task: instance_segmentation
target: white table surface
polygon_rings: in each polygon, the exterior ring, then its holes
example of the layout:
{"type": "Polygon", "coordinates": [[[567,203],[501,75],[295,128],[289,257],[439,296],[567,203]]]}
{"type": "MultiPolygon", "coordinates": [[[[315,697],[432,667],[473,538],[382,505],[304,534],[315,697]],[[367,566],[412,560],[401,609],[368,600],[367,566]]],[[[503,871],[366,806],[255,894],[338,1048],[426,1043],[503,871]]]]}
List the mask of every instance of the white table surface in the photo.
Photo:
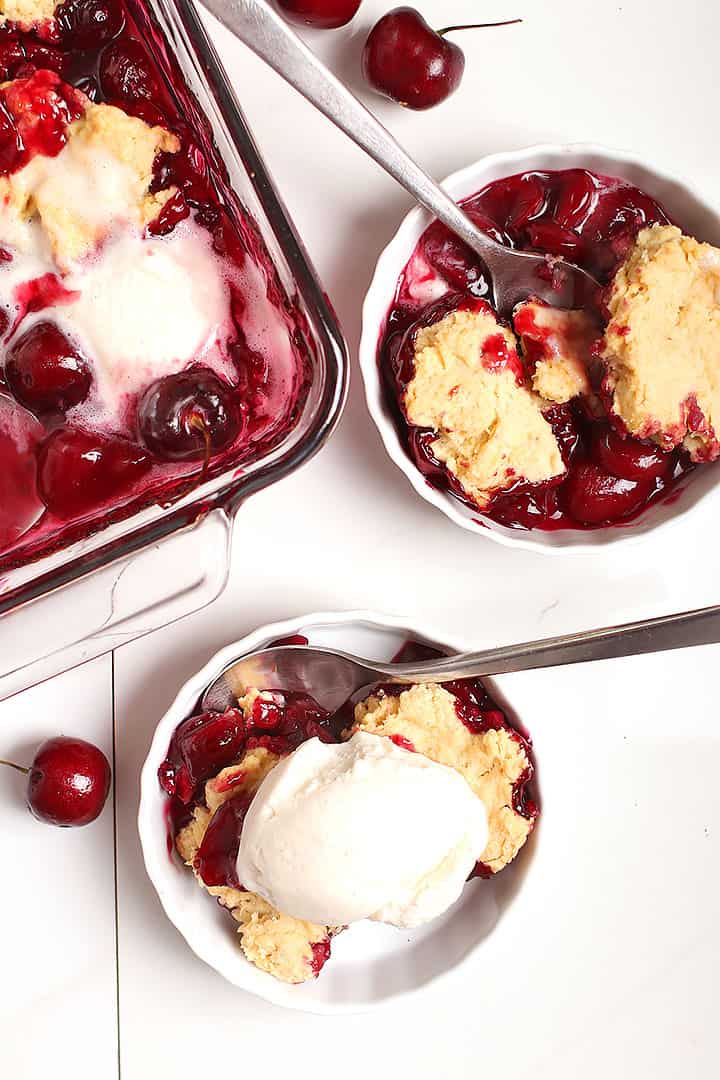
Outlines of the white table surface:
{"type": "MultiPolygon", "coordinates": [[[[27,760],[38,741],[61,730],[91,738],[114,755],[115,795],[99,822],[83,830],[57,831],[34,822],[21,803],[22,779],[0,770],[0,829],[4,866],[0,905],[0,1076],[15,1080],[139,1080],[217,1075],[367,1078],[369,1074],[549,1080],[702,1077],[716,1075],[714,1016],[717,995],[720,806],[716,674],[720,648],[507,678],[501,683],[536,738],[545,804],[543,852],[535,859],[533,896],[457,979],[368,1016],[321,1018],[276,1009],[235,990],[193,956],[166,918],[144,873],[135,826],[139,771],[156,721],[185,679],[219,647],[261,623],[314,610],[369,607],[432,622],[437,636],[467,637],[481,646],[719,601],[717,515],[710,511],[664,539],[614,553],[555,560],[511,551],[463,532],[417,498],[381,449],[355,371],[348,409],[333,442],[304,470],[250,501],[237,520],[231,578],[225,594],[205,611],[0,705],[0,756],[27,760]]],[[[423,11],[436,24],[524,15],[524,27],[464,35],[468,66],[463,88],[447,104],[428,114],[411,114],[372,97],[380,116],[431,171],[441,177],[484,153],[544,141],[594,141],[627,148],[709,185],[720,172],[720,143],[716,140],[718,7],[707,0],[601,3],[591,0],[423,1],[423,11]]],[[[360,304],[376,258],[410,203],[404,193],[229,36],[213,29],[257,139],[337,308],[354,353],[358,341],[360,304]]],[[[366,0],[352,30],[311,36],[313,44],[354,84],[362,36],[388,0],[366,0]]]]}

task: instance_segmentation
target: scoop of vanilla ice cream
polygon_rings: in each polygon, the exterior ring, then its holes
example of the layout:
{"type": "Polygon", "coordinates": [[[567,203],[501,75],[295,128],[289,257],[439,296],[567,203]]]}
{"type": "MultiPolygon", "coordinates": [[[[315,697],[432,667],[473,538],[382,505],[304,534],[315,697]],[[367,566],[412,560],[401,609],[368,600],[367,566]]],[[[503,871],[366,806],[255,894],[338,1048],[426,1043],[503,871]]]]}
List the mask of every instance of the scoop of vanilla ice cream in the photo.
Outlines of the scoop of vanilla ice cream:
{"type": "Polygon", "coordinates": [[[260,895],[281,912],[314,923],[337,926],[367,918],[404,927],[415,927],[442,914],[459,896],[467,878],[488,840],[486,809],[459,772],[396,745],[389,739],[360,731],[344,744],[325,744],[315,738],[304,743],[269,773],[256,793],[244,823],[237,863],[238,876],[244,888],[260,895]]]}

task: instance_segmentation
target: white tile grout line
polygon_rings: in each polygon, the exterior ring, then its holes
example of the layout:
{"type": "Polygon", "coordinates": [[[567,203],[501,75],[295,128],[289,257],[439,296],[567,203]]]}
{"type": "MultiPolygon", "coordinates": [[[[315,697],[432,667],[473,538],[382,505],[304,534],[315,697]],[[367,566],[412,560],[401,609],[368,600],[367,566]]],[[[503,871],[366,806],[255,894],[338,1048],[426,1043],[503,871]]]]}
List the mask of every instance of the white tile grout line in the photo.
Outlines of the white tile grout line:
{"type": "Polygon", "coordinates": [[[112,800],[113,818],[113,850],[115,945],[115,984],[117,1045],[117,1078],[121,1078],[120,1005],[119,931],[118,874],[118,829],[117,806],[117,735],[116,712],[115,677],[115,654],[114,649],[111,653],[111,689],[112,711],[112,766],[113,788],[112,800]]]}

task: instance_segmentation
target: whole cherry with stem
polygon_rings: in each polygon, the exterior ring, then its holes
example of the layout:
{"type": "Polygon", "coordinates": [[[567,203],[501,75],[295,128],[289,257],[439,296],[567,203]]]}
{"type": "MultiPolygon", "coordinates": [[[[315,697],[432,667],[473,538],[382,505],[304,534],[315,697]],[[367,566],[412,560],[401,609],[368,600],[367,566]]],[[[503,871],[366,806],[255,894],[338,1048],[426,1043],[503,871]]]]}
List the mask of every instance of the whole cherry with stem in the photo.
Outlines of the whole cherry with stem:
{"type": "Polygon", "coordinates": [[[62,827],[76,827],[88,824],[96,819],[103,809],[110,789],[111,771],[108,760],[99,748],[83,739],[60,736],[46,740],[39,746],[29,768],[1,758],[0,764],[11,768],[27,776],[26,802],[32,814],[40,821],[62,827]]]}
{"type": "Polygon", "coordinates": [[[460,85],[465,69],[465,56],[461,48],[447,39],[447,35],[464,30],[514,25],[523,21],[518,19],[487,23],[453,25],[435,31],[417,10],[404,5],[390,11],[378,21],[370,33],[363,50],[362,67],[364,76],[369,85],[378,92],[407,107],[416,110],[426,110],[447,99],[460,85]]]}
{"type": "Polygon", "coordinates": [[[206,464],[211,454],[223,450],[234,442],[242,429],[242,416],[228,384],[209,369],[199,367],[162,377],[150,385],[139,402],[137,412],[138,433],[144,446],[159,459],[172,461],[205,459],[206,464]]]}

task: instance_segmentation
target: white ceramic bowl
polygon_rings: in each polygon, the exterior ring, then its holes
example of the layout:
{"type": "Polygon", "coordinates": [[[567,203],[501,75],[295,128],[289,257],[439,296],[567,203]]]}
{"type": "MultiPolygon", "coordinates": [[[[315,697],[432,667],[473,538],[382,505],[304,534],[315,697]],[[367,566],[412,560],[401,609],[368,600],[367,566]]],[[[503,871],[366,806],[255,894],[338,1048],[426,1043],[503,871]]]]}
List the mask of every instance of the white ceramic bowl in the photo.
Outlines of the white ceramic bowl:
{"type": "MultiPolygon", "coordinates": [[[[231,983],[273,1003],[298,1010],[319,1013],[360,1012],[419,989],[466,963],[490,934],[502,932],[499,923],[531,867],[540,832],[538,827],[514,863],[494,879],[469,883],[459,900],[442,918],[412,932],[372,923],[360,923],[334,939],[331,959],[317,980],[298,986],[284,985],[251,965],[242,955],[234,922],[200,887],[178,858],[168,858],[164,796],[158,785],[157,771],[166,754],[173,731],[192,712],[202,692],[232,660],[286,635],[303,633],[315,644],[347,649],[372,658],[389,660],[408,637],[432,641],[432,634],[422,627],[409,628],[402,620],[366,612],[316,614],[264,627],[222,650],[182,687],[172,706],[158,724],[141,776],[141,794],[138,825],[146,868],[167,915],[196,954],[231,983]]],[[[517,965],[523,964],[523,942],[517,939],[517,965]]],[[[459,651],[470,646],[466,643],[444,643],[459,651]]]]}
{"type": "MultiPolygon", "coordinates": [[[[429,485],[404,449],[386,399],[377,364],[377,349],[400,276],[431,217],[418,207],[407,215],[396,235],[380,257],[363,308],[363,326],[359,353],[369,409],[391,458],[405,474],[417,493],[463,528],[506,545],[545,553],[590,552],[602,546],[637,540],[681,520],[716,492],[720,473],[718,464],[699,467],[686,481],[681,492],[650,507],[638,520],[626,525],[591,530],[525,531],[511,529],[489,520],[450,495],[429,485]]],[[[720,217],[717,204],[685,180],[670,176],[628,153],[585,144],[576,145],[542,145],[488,156],[449,177],[443,185],[456,200],[471,196],[496,179],[531,170],[555,170],[582,167],[597,173],[624,178],[656,199],[687,232],[704,241],[720,245],[720,217]]]]}

